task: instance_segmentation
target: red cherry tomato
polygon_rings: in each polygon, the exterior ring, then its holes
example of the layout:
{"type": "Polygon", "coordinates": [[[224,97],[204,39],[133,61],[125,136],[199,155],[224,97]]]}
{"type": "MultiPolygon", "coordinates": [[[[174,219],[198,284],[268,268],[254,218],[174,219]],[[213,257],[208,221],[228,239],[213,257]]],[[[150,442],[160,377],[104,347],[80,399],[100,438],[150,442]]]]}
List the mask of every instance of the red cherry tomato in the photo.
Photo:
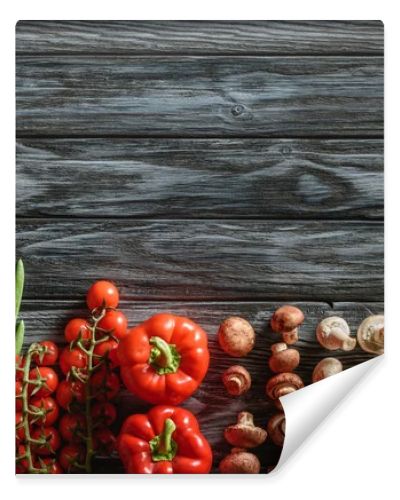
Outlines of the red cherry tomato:
{"type": "Polygon", "coordinates": [[[65,347],[62,352],[60,358],[60,368],[64,374],[68,374],[72,367],[82,370],[87,367],[88,362],[88,358],[86,354],[82,350],[78,348],[74,348],[70,349],[69,347],[65,347]]]}
{"type": "Polygon", "coordinates": [[[43,341],[39,343],[40,347],[45,349],[45,351],[39,354],[35,353],[32,356],[32,360],[36,365],[41,366],[50,366],[55,364],[57,360],[58,356],[58,348],[54,342],[50,341],[43,341]]]}
{"type": "Polygon", "coordinates": [[[37,367],[30,370],[29,375],[29,380],[38,381],[42,379],[40,387],[36,385],[30,385],[28,390],[30,395],[38,398],[41,397],[46,397],[52,394],[56,389],[58,385],[58,377],[56,373],[52,368],[46,367],[37,367]]]}
{"type": "Polygon", "coordinates": [[[91,411],[92,417],[95,422],[99,422],[108,426],[112,424],[116,420],[117,414],[115,406],[109,402],[98,402],[93,404],[91,411]]]}
{"type": "Polygon", "coordinates": [[[114,451],[116,444],[116,438],[114,434],[106,427],[100,427],[94,431],[93,436],[93,445],[94,449],[98,454],[102,454],[109,455],[114,451]]]}
{"type": "Polygon", "coordinates": [[[118,290],[115,285],[108,281],[100,280],[102,281],[98,281],[91,286],[87,294],[87,298],[86,298],[88,307],[91,311],[96,308],[103,307],[111,308],[115,308],[118,306],[119,298],[119,294],[118,290]]]}
{"type": "Polygon", "coordinates": [[[22,412],[16,412],[15,418],[16,432],[16,437],[17,443],[18,443],[25,440],[25,429],[22,424],[23,424],[23,417],[22,412]]]}
{"type": "Polygon", "coordinates": [[[67,445],[62,448],[59,454],[59,462],[64,471],[69,472],[75,472],[81,470],[75,466],[75,462],[76,463],[83,465],[85,458],[85,450],[83,446],[76,444],[71,443],[67,445]]]}
{"type": "Polygon", "coordinates": [[[43,425],[46,427],[50,426],[54,424],[58,418],[59,414],[59,407],[56,401],[51,397],[47,397],[43,398],[34,398],[30,401],[29,405],[31,411],[37,411],[41,410],[45,414],[42,416],[35,416],[31,415],[31,422],[39,425],[43,425]]]}
{"type": "Polygon", "coordinates": [[[112,339],[109,339],[97,344],[93,351],[95,356],[93,359],[93,363],[95,366],[101,362],[104,358],[108,358],[111,362],[111,366],[115,366],[113,360],[116,359],[115,353],[111,357],[111,352],[116,350],[118,346],[118,342],[112,339]]]}
{"type": "Polygon", "coordinates": [[[83,404],[85,401],[85,386],[81,381],[75,380],[63,380],[59,385],[57,390],[56,397],[58,404],[64,409],[68,410],[70,406],[74,403],[78,403],[83,404]]]}
{"type": "Polygon", "coordinates": [[[56,460],[56,459],[49,457],[43,457],[40,462],[39,460],[34,462],[35,467],[38,468],[46,468],[47,470],[47,474],[60,474],[64,473],[60,465],[56,460]]]}
{"type": "MultiPolygon", "coordinates": [[[[27,473],[28,467],[29,466],[28,461],[25,457],[24,459],[18,460],[17,459],[16,466],[16,474],[20,474],[27,473]]],[[[26,449],[24,445],[21,444],[17,446],[17,457],[21,457],[25,455],[26,451],[26,449]]]]}
{"type": "Polygon", "coordinates": [[[88,327],[89,326],[86,320],[82,318],[74,318],[69,321],[66,326],[64,332],[65,338],[68,343],[70,343],[79,339],[79,337],[84,340],[87,340],[91,338],[91,332],[88,327]]]}
{"type": "Polygon", "coordinates": [[[85,434],[86,430],[86,418],[84,414],[66,413],[68,414],[64,414],[60,421],[59,426],[59,430],[63,439],[69,442],[78,441],[82,441],[82,434],[85,434]]]}
{"type": "Polygon", "coordinates": [[[21,380],[16,380],[15,385],[16,405],[16,411],[21,411],[23,406],[22,398],[17,396],[21,396],[22,394],[23,385],[21,380]]]}
{"type": "Polygon", "coordinates": [[[39,455],[50,455],[54,453],[58,450],[61,445],[61,440],[60,435],[56,428],[52,427],[45,427],[41,428],[37,428],[33,430],[32,435],[32,439],[46,439],[46,444],[41,445],[35,444],[34,449],[35,453],[39,455]]]}
{"type": "Polygon", "coordinates": [[[119,390],[120,386],[120,382],[119,378],[116,374],[112,372],[108,372],[104,369],[101,369],[95,373],[90,380],[94,397],[99,401],[103,401],[114,398],[117,394],[119,390]]]}
{"type": "Polygon", "coordinates": [[[22,380],[23,378],[23,371],[22,371],[25,365],[25,360],[22,356],[18,355],[16,355],[16,380],[22,380]]]}
{"type": "Polygon", "coordinates": [[[121,339],[127,335],[128,323],[126,316],[120,311],[116,310],[110,310],[105,313],[103,318],[98,322],[98,327],[108,332],[118,339],[121,339]]]}

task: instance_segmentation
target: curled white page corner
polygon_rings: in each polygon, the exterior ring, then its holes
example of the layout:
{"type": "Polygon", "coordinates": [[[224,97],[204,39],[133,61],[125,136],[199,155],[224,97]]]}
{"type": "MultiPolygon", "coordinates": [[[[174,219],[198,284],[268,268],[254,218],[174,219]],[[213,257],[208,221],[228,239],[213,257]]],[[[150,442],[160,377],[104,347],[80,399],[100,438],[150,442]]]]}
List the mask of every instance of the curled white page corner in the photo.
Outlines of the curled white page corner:
{"type": "Polygon", "coordinates": [[[365,376],[371,370],[383,359],[383,356],[379,356],[370,360],[351,368],[347,369],[340,373],[285,396],[280,399],[285,413],[286,423],[284,444],[279,462],[270,474],[272,474],[278,471],[299,448],[301,445],[325,419],[346,397],[365,376]]]}

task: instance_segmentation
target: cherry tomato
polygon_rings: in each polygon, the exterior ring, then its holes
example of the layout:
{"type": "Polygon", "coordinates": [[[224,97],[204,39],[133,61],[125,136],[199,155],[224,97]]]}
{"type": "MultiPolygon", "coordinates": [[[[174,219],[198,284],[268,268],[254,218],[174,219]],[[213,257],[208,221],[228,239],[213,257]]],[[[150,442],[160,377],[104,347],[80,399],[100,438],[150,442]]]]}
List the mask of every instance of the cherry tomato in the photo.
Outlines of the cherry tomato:
{"type": "Polygon", "coordinates": [[[69,409],[70,405],[76,402],[82,404],[85,400],[85,386],[81,381],[75,380],[63,380],[59,385],[57,390],[56,397],[58,404],[63,408],[67,410],[69,409]]]}
{"type": "Polygon", "coordinates": [[[22,371],[25,365],[25,358],[19,355],[16,355],[16,380],[22,380],[23,378],[23,371],[22,371]]]}
{"type": "Polygon", "coordinates": [[[114,434],[106,427],[100,427],[94,431],[93,436],[93,445],[94,449],[98,454],[102,454],[109,455],[114,451],[116,444],[116,438],[114,434]]]}
{"type": "Polygon", "coordinates": [[[66,413],[68,414],[64,414],[60,421],[59,426],[59,430],[63,439],[69,442],[78,441],[82,441],[82,436],[79,434],[84,434],[86,430],[86,418],[84,414],[66,413]]]}
{"type": "Polygon", "coordinates": [[[25,440],[25,429],[22,424],[23,424],[23,417],[22,412],[16,412],[15,418],[16,432],[16,437],[17,443],[18,443],[25,440]]]}
{"type": "Polygon", "coordinates": [[[119,293],[115,285],[108,281],[101,280],[93,284],[88,291],[86,299],[89,310],[91,311],[96,308],[103,307],[111,308],[115,308],[118,306],[119,298],[119,293]]]}
{"type": "Polygon", "coordinates": [[[36,365],[41,366],[50,366],[55,364],[57,360],[58,356],[58,348],[54,342],[50,341],[43,341],[39,343],[40,347],[45,349],[45,351],[39,354],[35,353],[32,356],[32,360],[36,365]]]}
{"type": "Polygon", "coordinates": [[[62,448],[59,454],[59,462],[64,471],[69,472],[75,472],[81,470],[75,466],[75,463],[83,464],[85,459],[85,451],[84,446],[72,443],[67,445],[62,448]]]}
{"type": "Polygon", "coordinates": [[[15,385],[16,405],[16,409],[17,411],[21,411],[23,407],[22,397],[17,397],[22,395],[23,385],[21,380],[16,380],[15,385]]]}
{"type": "Polygon", "coordinates": [[[128,322],[126,317],[121,311],[115,310],[110,310],[105,313],[103,318],[98,322],[98,327],[112,334],[116,339],[121,339],[127,335],[128,322]]]}
{"type": "Polygon", "coordinates": [[[113,368],[115,365],[114,361],[115,355],[111,357],[111,352],[115,351],[118,346],[118,342],[112,339],[108,339],[96,345],[93,352],[95,356],[93,359],[93,363],[95,366],[101,362],[105,358],[109,359],[113,368]]]}
{"type": "Polygon", "coordinates": [[[46,444],[41,445],[35,444],[34,449],[35,453],[39,455],[50,455],[57,451],[61,445],[61,440],[60,435],[56,428],[52,427],[45,427],[41,428],[35,428],[32,433],[32,439],[46,439],[46,444]]]}
{"type": "Polygon", "coordinates": [[[31,422],[39,425],[43,425],[46,427],[50,426],[54,424],[58,418],[59,414],[59,407],[56,401],[52,397],[48,397],[42,398],[33,398],[30,402],[29,406],[31,411],[36,411],[41,410],[45,414],[42,416],[31,416],[31,422]]]}
{"type": "Polygon", "coordinates": [[[42,383],[41,387],[34,385],[30,385],[28,390],[30,395],[38,398],[41,397],[46,397],[52,394],[56,389],[58,385],[58,377],[56,373],[52,368],[46,367],[37,367],[30,370],[29,375],[29,380],[36,381],[42,379],[42,383]]]}
{"type": "Polygon", "coordinates": [[[66,341],[70,343],[79,339],[80,336],[82,340],[87,340],[91,338],[91,332],[88,328],[88,324],[86,320],[81,318],[74,318],[69,321],[65,328],[64,333],[66,341]]]}
{"type": "Polygon", "coordinates": [[[34,462],[35,467],[38,468],[46,468],[47,470],[47,474],[60,474],[64,473],[60,465],[56,460],[56,459],[49,457],[43,457],[40,461],[38,460],[34,462]]]}
{"type": "Polygon", "coordinates": [[[120,388],[120,384],[119,377],[115,373],[111,372],[107,372],[107,370],[100,369],[91,377],[90,381],[94,397],[99,401],[103,401],[114,398],[117,394],[120,388]]]}
{"type": "MultiPolygon", "coordinates": [[[[20,474],[27,473],[28,467],[29,466],[28,461],[26,458],[22,458],[24,459],[17,460],[16,463],[16,474],[20,474]]],[[[24,445],[21,444],[17,446],[17,457],[21,457],[25,455],[26,451],[26,449],[24,445]]]]}
{"type": "Polygon", "coordinates": [[[60,367],[64,374],[68,374],[72,367],[74,367],[81,370],[87,367],[88,362],[88,358],[86,354],[82,350],[78,348],[74,348],[70,349],[69,347],[65,347],[62,352],[60,356],[60,367]]]}
{"type": "Polygon", "coordinates": [[[114,405],[108,402],[98,402],[93,404],[91,411],[92,417],[96,423],[98,422],[102,423],[106,425],[110,425],[116,420],[117,414],[116,409],[114,405]]]}

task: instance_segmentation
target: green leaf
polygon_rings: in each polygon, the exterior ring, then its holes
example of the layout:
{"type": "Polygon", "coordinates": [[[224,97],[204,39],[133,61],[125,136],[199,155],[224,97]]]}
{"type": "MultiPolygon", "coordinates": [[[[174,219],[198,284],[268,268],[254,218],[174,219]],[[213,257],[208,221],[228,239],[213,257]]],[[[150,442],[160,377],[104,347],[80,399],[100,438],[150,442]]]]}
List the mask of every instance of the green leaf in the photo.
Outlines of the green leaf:
{"type": "Polygon", "coordinates": [[[22,297],[24,285],[24,267],[22,259],[19,259],[17,263],[16,270],[16,281],[15,285],[16,301],[16,319],[18,318],[22,297]]]}
{"type": "Polygon", "coordinates": [[[16,345],[16,354],[20,354],[22,349],[24,338],[24,333],[25,329],[23,320],[21,320],[21,321],[17,323],[16,330],[16,337],[15,341],[16,345]]]}

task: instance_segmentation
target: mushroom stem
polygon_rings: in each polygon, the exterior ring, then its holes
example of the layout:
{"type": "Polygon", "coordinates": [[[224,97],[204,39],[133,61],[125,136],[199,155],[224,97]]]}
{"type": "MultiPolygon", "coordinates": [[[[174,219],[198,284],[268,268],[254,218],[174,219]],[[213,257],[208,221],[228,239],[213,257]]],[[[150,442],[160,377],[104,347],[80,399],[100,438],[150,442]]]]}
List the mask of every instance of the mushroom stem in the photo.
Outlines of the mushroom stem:
{"type": "Polygon", "coordinates": [[[235,396],[239,396],[249,390],[251,386],[251,377],[249,373],[243,366],[239,365],[235,365],[230,367],[223,373],[222,378],[223,383],[226,389],[229,394],[235,396]]]}
{"type": "Polygon", "coordinates": [[[237,424],[242,425],[247,425],[254,426],[254,419],[252,414],[248,412],[240,412],[238,415],[237,420],[237,424]]]}
{"type": "Polygon", "coordinates": [[[239,376],[235,375],[232,375],[226,382],[226,387],[229,393],[237,393],[240,391],[242,384],[242,380],[239,376]]]}
{"type": "Polygon", "coordinates": [[[326,333],[334,337],[340,341],[341,341],[341,348],[346,351],[351,351],[349,350],[355,349],[354,348],[356,344],[356,339],[351,337],[344,332],[341,328],[336,327],[332,327],[329,331],[326,331],[326,333]]]}

